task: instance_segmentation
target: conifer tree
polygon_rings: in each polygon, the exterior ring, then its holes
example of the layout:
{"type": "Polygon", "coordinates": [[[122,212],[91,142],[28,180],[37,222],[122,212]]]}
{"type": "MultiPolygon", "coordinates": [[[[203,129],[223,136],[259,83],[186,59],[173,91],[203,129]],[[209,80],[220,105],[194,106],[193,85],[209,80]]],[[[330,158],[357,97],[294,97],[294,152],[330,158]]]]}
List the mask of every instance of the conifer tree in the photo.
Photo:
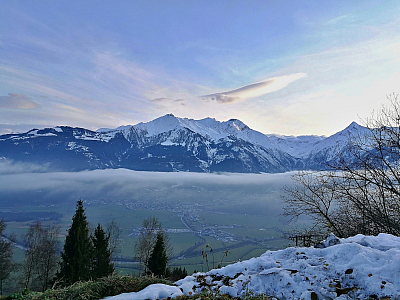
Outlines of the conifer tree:
{"type": "Polygon", "coordinates": [[[147,263],[147,267],[150,273],[156,276],[161,276],[159,277],[165,276],[168,262],[168,258],[166,248],[164,236],[164,234],[161,230],[157,234],[156,242],[155,244],[152,252],[147,263]]]}
{"type": "Polygon", "coordinates": [[[92,240],[94,248],[93,265],[93,278],[98,278],[105,277],[110,275],[115,271],[114,266],[111,260],[111,252],[109,248],[109,234],[107,236],[99,223],[95,231],[92,240]]]}
{"type": "Polygon", "coordinates": [[[144,274],[150,273],[148,271],[147,263],[152,252],[156,241],[157,234],[162,228],[161,224],[156,217],[149,217],[143,221],[143,226],[140,232],[140,236],[138,241],[135,246],[135,253],[139,261],[139,276],[143,275],[142,271],[142,267],[144,267],[144,274]]]}
{"type": "Polygon", "coordinates": [[[89,227],[84,210],[82,201],[80,199],[77,203],[76,212],[72,219],[72,223],[66,237],[64,247],[61,256],[60,271],[57,277],[66,284],[72,284],[78,281],[84,281],[92,278],[93,246],[93,244],[89,234],[89,227]]]}

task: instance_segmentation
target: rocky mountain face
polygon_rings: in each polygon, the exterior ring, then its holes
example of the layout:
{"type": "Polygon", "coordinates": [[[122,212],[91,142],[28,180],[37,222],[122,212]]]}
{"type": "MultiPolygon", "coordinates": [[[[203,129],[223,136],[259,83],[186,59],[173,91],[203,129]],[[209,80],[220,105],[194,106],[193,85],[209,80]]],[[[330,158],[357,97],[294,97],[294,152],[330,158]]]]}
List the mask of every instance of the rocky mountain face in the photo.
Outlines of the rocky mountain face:
{"type": "Polygon", "coordinates": [[[363,134],[367,129],[355,123],[343,130],[329,137],[313,136],[288,136],[266,135],[251,129],[239,120],[232,119],[223,123],[210,118],[199,120],[179,118],[169,114],[147,123],[125,126],[114,129],[102,129],[95,131],[64,126],[41,129],[34,129],[24,133],[0,135],[0,158],[17,162],[26,162],[46,165],[52,170],[73,171],[114,168],[124,168],[141,171],[150,171],[173,172],[178,171],[201,172],[231,172],[254,173],[262,172],[275,173],[297,170],[322,170],[327,169],[326,161],[331,163],[338,159],[338,152],[345,154],[349,136],[363,134]]]}

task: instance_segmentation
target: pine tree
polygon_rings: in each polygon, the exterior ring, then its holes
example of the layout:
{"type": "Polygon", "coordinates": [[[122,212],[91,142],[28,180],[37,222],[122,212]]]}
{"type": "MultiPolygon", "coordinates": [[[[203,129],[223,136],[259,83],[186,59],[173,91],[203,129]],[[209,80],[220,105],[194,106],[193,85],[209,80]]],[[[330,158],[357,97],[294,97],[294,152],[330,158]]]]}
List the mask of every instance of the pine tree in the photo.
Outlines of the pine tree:
{"type": "Polygon", "coordinates": [[[168,262],[168,258],[165,243],[164,237],[164,233],[160,230],[157,234],[156,242],[155,244],[152,252],[147,263],[147,267],[150,273],[156,276],[165,276],[166,271],[168,262]]]}
{"type": "Polygon", "coordinates": [[[111,260],[111,252],[109,248],[109,236],[105,234],[105,233],[99,223],[95,231],[92,240],[94,248],[93,267],[93,277],[98,278],[105,277],[110,275],[115,271],[114,266],[111,260]]]}
{"type": "Polygon", "coordinates": [[[78,281],[83,281],[91,279],[92,275],[93,249],[93,244],[89,234],[89,228],[82,202],[80,199],[77,204],[76,212],[72,219],[72,224],[67,234],[63,250],[61,254],[61,261],[60,265],[61,269],[58,275],[59,280],[63,280],[65,284],[72,284],[78,281]]]}
{"type": "Polygon", "coordinates": [[[135,246],[135,254],[139,261],[139,276],[143,275],[142,270],[144,266],[144,274],[148,273],[147,263],[154,247],[156,240],[157,234],[162,228],[161,224],[156,217],[149,217],[143,221],[143,225],[141,230],[139,239],[135,246]]]}

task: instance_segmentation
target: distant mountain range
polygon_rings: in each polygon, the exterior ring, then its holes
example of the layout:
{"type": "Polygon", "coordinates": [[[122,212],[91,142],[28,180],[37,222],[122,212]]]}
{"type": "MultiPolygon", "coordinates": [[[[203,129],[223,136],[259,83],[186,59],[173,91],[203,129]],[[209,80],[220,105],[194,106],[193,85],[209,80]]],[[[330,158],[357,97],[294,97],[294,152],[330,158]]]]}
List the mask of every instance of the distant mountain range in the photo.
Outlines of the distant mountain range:
{"type": "Polygon", "coordinates": [[[17,162],[25,162],[47,165],[50,170],[75,171],[114,168],[124,168],[141,171],[175,172],[179,171],[200,172],[209,172],[276,173],[297,170],[327,170],[327,163],[334,163],[338,158],[338,153],[345,155],[349,146],[348,137],[354,135],[361,134],[368,129],[354,122],[345,129],[329,137],[319,136],[285,136],[261,133],[250,128],[235,118],[223,123],[211,118],[197,120],[175,117],[171,113],[149,122],[119,127],[115,129],[101,129],[93,131],[82,128],[75,128],[64,126],[41,129],[33,129],[25,133],[0,135],[0,158],[17,162]]]}

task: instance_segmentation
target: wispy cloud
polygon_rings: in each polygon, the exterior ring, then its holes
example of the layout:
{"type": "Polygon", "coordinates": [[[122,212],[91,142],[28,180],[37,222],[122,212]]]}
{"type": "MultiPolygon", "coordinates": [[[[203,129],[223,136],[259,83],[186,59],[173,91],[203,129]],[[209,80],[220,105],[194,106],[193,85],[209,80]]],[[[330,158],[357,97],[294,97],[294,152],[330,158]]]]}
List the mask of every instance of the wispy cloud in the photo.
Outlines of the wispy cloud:
{"type": "Polygon", "coordinates": [[[170,101],[171,99],[163,97],[159,97],[161,98],[156,98],[151,100],[151,101],[156,102],[162,103],[163,102],[170,101]]]}
{"type": "MultiPolygon", "coordinates": [[[[214,9],[201,5],[196,10],[182,10],[174,14],[157,10],[163,22],[152,22],[155,12],[150,4],[137,4],[139,9],[116,4],[112,12],[104,6],[96,7],[97,13],[93,15],[93,5],[82,5],[82,14],[76,15],[73,6],[45,5],[21,5],[5,4],[1,12],[8,18],[0,18],[0,27],[8,28],[1,34],[0,79],[0,132],[19,130],[33,124],[40,126],[71,125],[91,128],[110,127],[150,120],[169,112],[179,116],[193,118],[215,117],[220,120],[238,118],[254,129],[264,132],[278,132],[282,134],[329,134],[320,124],[329,122],[340,128],[377,104],[375,95],[396,91],[399,66],[399,32],[398,5],[390,2],[384,5],[366,4],[364,10],[357,4],[314,5],[308,9],[300,2],[290,7],[274,5],[254,16],[252,5],[231,7],[236,18],[216,12],[225,12],[225,6],[212,5],[214,9]],[[206,24],[193,17],[200,12],[216,21],[206,24]],[[311,124],[316,114],[323,122],[311,124]],[[17,93],[31,98],[21,98],[7,93],[17,93]],[[131,10],[140,12],[136,18],[132,18],[131,10]],[[177,32],[183,23],[186,30],[177,32]],[[245,101],[254,98],[261,101],[245,101]],[[355,95],[364,101],[356,100],[355,95]],[[338,121],[347,115],[346,120],[338,121]]],[[[174,12],[179,6],[168,6],[174,12]]]]}
{"type": "Polygon", "coordinates": [[[76,107],[75,107],[68,105],[61,104],[57,104],[57,105],[60,109],[75,113],[85,113],[84,111],[76,107]]]}
{"type": "Polygon", "coordinates": [[[163,106],[174,105],[178,104],[179,105],[184,106],[187,104],[187,100],[185,99],[179,98],[181,99],[174,99],[162,97],[158,98],[157,98],[150,100],[153,102],[158,104],[159,105],[163,106]]]}
{"type": "Polygon", "coordinates": [[[296,73],[288,75],[270,78],[264,81],[248,85],[229,91],[207,95],[202,96],[200,97],[204,99],[210,101],[216,101],[220,103],[226,103],[237,102],[271,93],[277,91],[286,87],[290,83],[307,76],[305,73],[296,73]]]}
{"type": "Polygon", "coordinates": [[[125,89],[129,87],[131,91],[140,92],[144,89],[148,88],[155,79],[155,75],[150,71],[137,64],[134,62],[118,57],[119,55],[108,52],[103,52],[101,53],[97,53],[95,56],[94,62],[96,66],[96,71],[97,79],[104,79],[111,80],[113,84],[120,82],[120,86],[125,84],[125,89]]]}
{"type": "Polygon", "coordinates": [[[0,107],[2,108],[17,109],[29,110],[34,109],[38,107],[38,104],[31,99],[30,97],[23,94],[13,93],[9,93],[9,95],[7,96],[0,96],[0,107]]]}
{"type": "Polygon", "coordinates": [[[354,17],[346,14],[347,15],[342,15],[331,19],[326,22],[326,25],[333,26],[331,25],[336,25],[341,23],[345,23],[352,22],[354,21],[354,17]]]}

